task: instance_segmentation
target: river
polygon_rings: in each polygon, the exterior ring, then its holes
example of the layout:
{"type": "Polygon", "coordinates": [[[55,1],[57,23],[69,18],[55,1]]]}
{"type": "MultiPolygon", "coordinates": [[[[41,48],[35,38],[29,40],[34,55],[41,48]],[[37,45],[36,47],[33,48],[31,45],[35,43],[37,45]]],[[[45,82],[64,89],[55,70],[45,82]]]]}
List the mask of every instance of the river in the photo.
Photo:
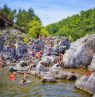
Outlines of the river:
{"type": "Polygon", "coordinates": [[[38,78],[33,76],[29,76],[29,78],[32,82],[28,84],[22,85],[19,84],[19,80],[20,81],[22,76],[21,74],[17,74],[16,80],[15,81],[11,81],[8,79],[9,73],[6,68],[0,68],[0,97],[90,97],[92,96],[87,93],[82,91],[83,90],[79,90],[75,88],[74,87],[74,81],[58,81],[58,83],[43,83],[42,84],[41,79],[38,78]]]}

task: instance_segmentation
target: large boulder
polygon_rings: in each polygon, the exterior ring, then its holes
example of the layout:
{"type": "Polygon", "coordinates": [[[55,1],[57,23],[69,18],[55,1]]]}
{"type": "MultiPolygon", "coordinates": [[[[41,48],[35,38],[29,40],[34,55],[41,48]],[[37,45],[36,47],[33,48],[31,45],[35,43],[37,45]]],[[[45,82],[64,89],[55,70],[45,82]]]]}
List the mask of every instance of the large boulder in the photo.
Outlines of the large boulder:
{"type": "Polygon", "coordinates": [[[75,85],[76,87],[85,91],[91,94],[94,94],[95,92],[95,73],[92,73],[90,76],[86,75],[82,77],[81,77],[76,81],[75,85]]]}
{"type": "Polygon", "coordinates": [[[71,44],[70,50],[69,48],[64,55],[64,60],[63,58],[64,66],[67,67],[80,67],[81,65],[84,66],[82,65],[87,66],[91,63],[91,62],[93,55],[93,54],[95,51],[95,34],[91,34],[93,35],[87,35],[84,37],[80,39],[79,39],[71,44]]]}

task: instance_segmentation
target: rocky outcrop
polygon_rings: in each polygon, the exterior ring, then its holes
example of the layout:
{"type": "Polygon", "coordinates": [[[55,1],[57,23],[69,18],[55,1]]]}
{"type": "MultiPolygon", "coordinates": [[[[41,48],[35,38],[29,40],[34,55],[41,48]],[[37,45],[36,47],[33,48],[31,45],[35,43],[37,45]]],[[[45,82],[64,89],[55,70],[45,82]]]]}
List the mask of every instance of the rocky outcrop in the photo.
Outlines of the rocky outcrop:
{"type": "Polygon", "coordinates": [[[70,48],[71,44],[68,39],[68,38],[65,37],[61,40],[63,41],[60,41],[59,45],[55,47],[54,51],[58,53],[64,54],[66,50],[70,48]]]}
{"type": "MultiPolygon", "coordinates": [[[[83,76],[76,81],[75,85],[76,87],[85,91],[91,94],[94,94],[95,92],[95,54],[92,59],[90,66],[89,64],[89,69],[90,71],[84,76],[83,76]]],[[[95,95],[93,96],[94,97],[95,95]]]]}
{"type": "Polygon", "coordinates": [[[76,81],[75,85],[76,87],[85,91],[91,94],[94,94],[95,92],[95,73],[93,73],[89,76],[90,75],[86,75],[82,77],[81,77],[76,81]]]}
{"type": "Polygon", "coordinates": [[[50,66],[44,65],[47,63],[45,62],[49,62],[45,60],[41,61],[43,60],[39,61],[36,67],[32,69],[34,70],[31,71],[31,74],[35,75],[42,79],[42,82],[57,82],[57,79],[68,80],[76,80],[78,76],[76,73],[72,72],[67,72],[63,71],[61,67],[60,68],[60,64],[56,63],[58,64],[48,65],[50,66]],[[43,61],[44,63],[45,64],[42,63],[43,61]]]}
{"type": "Polygon", "coordinates": [[[87,35],[84,37],[80,39],[79,39],[73,43],[71,45],[70,49],[68,49],[64,55],[64,61],[63,59],[64,63],[64,66],[67,67],[80,67],[81,65],[84,66],[88,66],[90,64],[93,57],[93,53],[95,52],[95,34],[91,34],[93,35],[87,35]]]}

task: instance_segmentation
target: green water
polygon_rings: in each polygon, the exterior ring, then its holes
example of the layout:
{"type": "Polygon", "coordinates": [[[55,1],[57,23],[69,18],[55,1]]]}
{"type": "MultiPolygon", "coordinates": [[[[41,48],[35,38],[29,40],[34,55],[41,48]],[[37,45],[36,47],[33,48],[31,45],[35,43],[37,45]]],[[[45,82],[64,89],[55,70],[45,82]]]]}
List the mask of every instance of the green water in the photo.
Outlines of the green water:
{"type": "Polygon", "coordinates": [[[43,83],[42,84],[41,79],[35,78],[37,77],[30,76],[29,78],[32,82],[28,84],[24,85],[20,85],[19,82],[20,81],[22,76],[21,74],[17,74],[17,78],[16,81],[9,81],[8,78],[9,73],[5,68],[1,69],[0,67],[0,97],[90,97],[92,96],[80,90],[75,89],[74,86],[74,82],[62,81],[57,82],[59,83],[52,83],[54,84],[48,83],[43,83]]]}

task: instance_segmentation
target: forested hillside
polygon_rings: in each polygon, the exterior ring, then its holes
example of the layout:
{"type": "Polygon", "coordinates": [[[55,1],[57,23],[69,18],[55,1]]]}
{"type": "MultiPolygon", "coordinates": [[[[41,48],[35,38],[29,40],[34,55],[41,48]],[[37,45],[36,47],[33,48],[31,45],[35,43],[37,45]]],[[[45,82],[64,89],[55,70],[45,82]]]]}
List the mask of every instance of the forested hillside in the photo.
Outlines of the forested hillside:
{"type": "Polygon", "coordinates": [[[27,11],[23,9],[15,10],[13,10],[6,5],[5,5],[1,8],[0,9],[0,15],[2,14],[9,20],[12,22],[14,27],[17,27],[21,29],[25,32],[30,36],[35,38],[41,34],[42,35],[47,36],[49,35],[48,32],[52,35],[59,36],[64,36],[68,37],[71,41],[74,41],[79,38],[82,37],[87,34],[95,33],[95,8],[87,10],[88,11],[82,11],[78,14],[74,15],[70,17],[68,17],[56,23],[51,24],[46,26],[46,27],[43,26],[39,17],[37,16],[32,8],[29,8],[27,11]]]}
{"type": "Polygon", "coordinates": [[[74,41],[79,38],[82,37],[87,34],[95,33],[95,8],[91,9],[90,9],[86,11],[82,11],[78,14],[72,16],[62,20],[56,23],[51,24],[46,26],[46,28],[50,34],[55,35],[64,36],[68,37],[71,41],[74,41]]]}

